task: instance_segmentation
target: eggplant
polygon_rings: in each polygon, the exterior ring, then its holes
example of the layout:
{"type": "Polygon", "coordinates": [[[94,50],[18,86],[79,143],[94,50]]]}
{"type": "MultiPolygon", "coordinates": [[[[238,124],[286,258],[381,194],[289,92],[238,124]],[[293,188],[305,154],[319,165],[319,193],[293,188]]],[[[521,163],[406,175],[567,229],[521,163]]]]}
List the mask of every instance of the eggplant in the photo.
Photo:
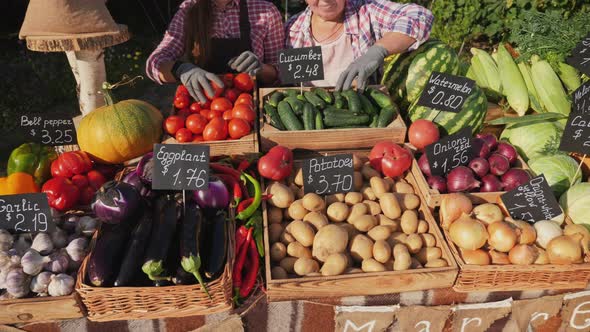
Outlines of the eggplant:
{"type": "Polygon", "coordinates": [[[143,214],[139,222],[132,232],[131,239],[127,247],[123,261],[117,277],[114,283],[115,287],[127,286],[131,284],[137,274],[141,273],[141,267],[152,229],[153,220],[151,212],[147,209],[143,209],[143,214]]]}
{"type": "Polygon", "coordinates": [[[165,273],[164,262],[168,253],[176,231],[177,225],[177,205],[173,195],[168,194],[157,199],[154,208],[154,223],[151,234],[143,265],[142,270],[152,281],[165,279],[167,280],[170,278],[162,275],[165,273]]]}
{"type": "MultiPolygon", "coordinates": [[[[181,229],[179,221],[181,216],[177,216],[177,223],[176,230],[164,262],[164,267],[165,271],[164,273],[166,277],[173,282],[178,269],[180,268],[180,239],[182,229],[181,229]]],[[[177,211],[181,212],[179,208],[183,205],[176,200],[177,207],[177,211]]]]}
{"type": "Polygon", "coordinates": [[[185,271],[182,267],[183,266],[179,266],[176,271],[176,275],[172,278],[172,282],[176,285],[191,285],[195,283],[196,279],[193,274],[190,273],[185,271]]]}
{"type": "Polygon", "coordinates": [[[96,193],[91,207],[97,217],[105,223],[116,224],[130,219],[140,209],[142,201],[139,192],[130,184],[122,182],[112,181],[105,183],[96,193]]]}
{"type": "Polygon", "coordinates": [[[193,275],[197,280],[209,298],[211,297],[201,275],[200,271],[202,264],[200,253],[201,228],[203,217],[201,210],[196,202],[190,201],[185,204],[184,214],[183,218],[182,227],[181,256],[181,265],[183,270],[193,275]]]}
{"type": "Polygon", "coordinates": [[[113,279],[118,273],[123,257],[122,253],[130,237],[131,229],[127,224],[111,225],[103,224],[100,235],[96,243],[88,262],[87,274],[87,278],[91,284],[98,287],[111,285],[113,279]]]}
{"type": "Polygon", "coordinates": [[[203,261],[202,271],[207,280],[216,280],[224,271],[227,252],[228,241],[227,226],[227,220],[225,210],[221,209],[210,209],[205,211],[205,217],[202,224],[199,243],[200,247],[200,255],[203,261]]]}

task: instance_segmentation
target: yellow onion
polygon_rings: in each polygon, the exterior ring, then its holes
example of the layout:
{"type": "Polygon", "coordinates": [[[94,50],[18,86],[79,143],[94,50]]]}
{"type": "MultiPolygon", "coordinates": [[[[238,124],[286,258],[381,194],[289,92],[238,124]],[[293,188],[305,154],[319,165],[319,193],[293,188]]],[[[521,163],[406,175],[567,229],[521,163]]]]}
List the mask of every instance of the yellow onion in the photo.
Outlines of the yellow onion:
{"type": "Polygon", "coordinates": [[[517,239],[517,235],[515,231],[508,223],[500,221],[490,224],[487,229],[489,234],[488,241],[491,247],[498,251],[503,252],[508,252],[516,245],[517,239]]]}
{"type": "Polygon", "coordinates": [[[491,256],[491,261],[493,265],[506,265],[510,264],[510,261],[507,253],[499,252],[494,250],[490,250],[489,252],[490,258],[491,256]]]}
{"type": "Polygon", "coordinates": [[[487,240],[488,234],[484,225],[466,215],[464,215],[450,225],[449,232],[452,241],[461,248],[467,250],[475,250],[484,246],[487,240]]]}
{"type": "Polygon", "coordinates": [[[535,247],[533,246],[522,244],[518,244],[511,249],[509,253],[509,259],[512,264],[519,265],[529,265],[534,263],[538,256],[538,253],[535,247]]]}
{"type": "Polygon", "coordinates": [[[590,232],[585,226],[578,224],[569,224],[565,227],[564,231],[564,235],[566,235],[571,236],[575,234],[579,234],[582,236],[580,240],[580,244],[582,247],[584,254],[588,254],[589,250],[590,242],[590,232]]]}
{"type": "Polygon", "coordinates": [[[511,224],[516,227],[517,240],[519,244],[532,244],[536,241],[537,235],[534,227],[528,223],[522,220],[515,220],[507,217],[507,221],[511,224]]]}
{"type": "Polygon", "coordinates": [[[546,250],[542,249],[537,247],[538,255],[537,259],[535,260],[534,264],[538,265],[542,265],[549,264],[549,258],[547,254],[546,250]]]}
{"type": "Polygon", "coordinates": [[[504,217],[500,207],[495,204],[491,203],[486,203],[477,206],[472,210],[477,220],[482,222],[487,225],[497,222],[502,221],[504,217]]]}
{"type": "Polygon", "coordinates": [[[476,249],[478,250],[462,250],[462,256],[466,264],[473,265],[490,265],[490,257],[487,252],[481,249],[476,249]]]}
{"type": "Polygon", "coordinates": [[[460,193],[453,193],[445,195],[441,203],[440,212],[442,224],[443,229],[449,229],[450,225],[457,220],[464,214],[469,215],[473,209],[472,201],[465,195],[460,193]]]}
{"type": "Polygon", "coordinates": [[[563,235],[552,239],[548,244],[546,250],[551,264],[561,264],[563,265],[582,262],[582,250],[580,244],[581,235],[575,234],[571,236],[563,235]]]}

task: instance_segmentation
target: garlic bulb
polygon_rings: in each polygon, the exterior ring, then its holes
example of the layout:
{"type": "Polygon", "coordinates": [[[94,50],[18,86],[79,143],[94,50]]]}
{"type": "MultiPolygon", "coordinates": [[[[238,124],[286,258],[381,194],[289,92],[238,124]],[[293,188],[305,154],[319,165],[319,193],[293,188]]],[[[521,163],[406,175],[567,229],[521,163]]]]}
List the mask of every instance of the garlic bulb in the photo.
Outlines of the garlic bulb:
{"type": "Polygon", "coordinates": [[[27,274],[33,276],[38,274],[42,271],[44,263],[51,261],[48,257],[44,257],[40,255],[37,251],[33,249],[29,249],[23,256],[20,262],[22,266],[23,271],[27,274]]]}
{"type": "Polygon", "coordinates": [[[53,275],[51,272],[49,272],[45,271],[32,278],[30,286],[30,290],[42,296],[46,296],[48,291],[48,286],[50,282],[53,275]]]}
{"type": "Polygon", "coordinates": [[[98,226],[98,220],[89,216],[82,216],[84,217],[80,217],[76,226],[76,234],[85,236],[87,237],[91,237],[96,230],[98,226]]]}
{"type": "Polygon", "coordinates": [[[73,292],[74,284],[74,278],[64,273],[52,276],[48,288],[48,292],[50,296],[65,296],[70,294],[73,292]]]}
{"type": "Polygon", "coordinates": [[[29,234],[21,234],[18,238],[16,242],[14,244],[14,248],[17,252],[18,254],[22,255],[31,247],[31,243],[30,238],[31,240],[31,235],[29,234]]]}
{"type": "Polygon", "coordinates": [[[7,292],[12,296],[16,298],[21,298],[27,295],[30,290],[29,286],[30,282],[30,277],[25,274],[22,268],[13,268],[8,274],[6,278],[5,284],[7,292]]]}
{"type": "Polygon", "coordinates": [[[59,252],[54,252],[48,256],[49,260],[45,262],[44,267],[45,270],[55,273],[62,273],[67,271],[69,260],[67,254],[61,251],[59,252]]]}
{"type": "Polygon", "coordinates": [[[88,245],[88,240],[85,238],[76,238],[70,242],[66,248],[66,250],[68,254],[72,261],[76,262],[80,262],[85,258],[86,254],[86,249],[88,245]]]}
{"type": "Polygon", "coordinates": [[[0,251],[5,251],[9,250],[12,246],[14,241],[13,236],[7,231],[3,229],[0,229],[0,251]]]}
{"type": "Polygon", "coordinates": [[[38,252],[43,255],[46,255],[52,252],[54,247],[50,235],[49,235],[45,233],[39,233],[34,239],[31,248],[36,250],[38,252]]]}
{"type": "Polygon", "coordinates": [[[57,227],[55,231],[51,233],[51,238],[54,248],[58,248],[59,249],[63,248],[68,244],[67,239],[68,238],[67,233],[63,230],[57,227]]]}

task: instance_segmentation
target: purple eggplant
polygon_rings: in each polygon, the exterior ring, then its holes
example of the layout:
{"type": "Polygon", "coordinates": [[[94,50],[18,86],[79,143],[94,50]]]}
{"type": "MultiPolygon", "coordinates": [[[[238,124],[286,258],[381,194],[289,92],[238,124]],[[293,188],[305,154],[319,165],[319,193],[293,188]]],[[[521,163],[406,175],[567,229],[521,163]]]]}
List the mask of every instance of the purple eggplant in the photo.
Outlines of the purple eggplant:
{"type": "Polygon", "coordinates": [[[154,166],[153,156],[153,152],[149,152],[142,157],[138,163],[136,171],[140,179],[147,185],[151,186],[152,182],[154,166]]]}
{"type": "Polygon", "coordinates": [[[154,205],[154,215],[153,219],[154,223],[144,261],[142,267],[142,271],[153,281],[165,279],[169,280],[171,276],[165,276],[165,261],[172,243],[175,236],[177,225],[177,204],[173,195],[168,194],[157,199],[154,205]]]}
{"type": "Polygon", "coordinates": [[[196,201],[201,208],[224,209],[228,207],[229,203],[229,193],[227,188],[223,182],[218,178],[212,175],[209,179],[209,185],[208,189],[194,191],[194,197],[196,201]]]}
{"type": "Polygon", "coordinates": [[[94,200],[91,206],[96,216],[102,221],[106,223],[117,224],[129,218],[138,208],[141,202],[141,198],[138,191],[131,185],[127,183],[114,181],[109,181],[102,186],[96,193],[94,200]]]}
{"type": "Polygon", "coordinates": [[[136,275],[141,273],[141,266],[151,233],[153,221],[151,211],[144,209],[143,214],[139,222],[133,231],[129,242],[117,277],[114,283],[114,287],[128,286],[135,279],[136,275]]]}
{"type": "Polygon", "coordinates": [[[131,230],[128,224],[123,223],[118,225],[110,225],[106,224],[102,226],[101,232],[89,259],[87,271],[87,279],[93,286],[100,287],[109,286],[117,274],[119,270],[123,257],[122,253],[127,243],[130,236],[131,230]]]}
{"type": "Polygon", "coordinates": [[[155,196],[153,191],[152,191],[148,185],[144,184],[142,180],[140,178],[136,170],[135,170],[131,172],[125,175],[125,176],[122,180],[122,182],[127,183],[131,185],[139,192],[141,197],[147,198],[150,199],[154,197],[155,196]]]}

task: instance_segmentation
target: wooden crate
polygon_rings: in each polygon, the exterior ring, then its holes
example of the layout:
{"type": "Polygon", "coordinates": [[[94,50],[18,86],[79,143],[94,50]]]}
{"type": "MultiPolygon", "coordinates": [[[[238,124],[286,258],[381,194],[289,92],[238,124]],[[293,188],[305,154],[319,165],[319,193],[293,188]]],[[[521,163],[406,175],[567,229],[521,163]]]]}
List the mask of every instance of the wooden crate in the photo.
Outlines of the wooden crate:
{"type": "Polygon", "coordinates": [[[73,292],[71,295],[58,297],[41,297],[17,299],[5,300],[0,301],[0,324],[16,324],[72,319],[84,317],[85,313],[77,293],[73,292]]]}
{"type": "Polygon", "coordinates": [[[453,285],[458,273],[457,265],[439,229],[437,224],[418,189],[412,174],[408,172],[405,178],[414,188],[422,202],[420,210],[429,225],[429,233],[433,234],[436,239],[436,244],[442,251],[442,258],[447,260],[450,266],[439,268],[426,268],[401,271],[394,271],[367,273],[360,273],[326,277],[322,276],[312,277],[304,277],[285,279],[273,279],[271,274],[270,249],[269,242],[267,210],[266,202],[263,206],[265,251],[265,265],[267,285],[267,297],[269,302],[303,299],[334,297],[357,296],[375,295],[449,287],[453,285]]]}
{"type": "MultiPolygon", "coordinates": [[[[282,131],[277,129],[266,122],[263,110],[263,102],[273,91],[280,90],[295,89],[299,90],[302,88],[263,88],[259,90],[260,99],[259,103],[260,115],[260,145],[261,151],[267,151],[274,146],[279,145],[285,146],[291,149],[328,150],[347,149],[370,148],[382,140],[392,140],[397,143],[404,143],[407,131],[407,127],[399,114],[390,125],[385,128],[362,128],[340,129],[332,129],[301,131],[282,131]]],[[[386,88],[382,86],[376,86],[383,92],[388,93],[386,88]]],[[[304,86],[303,91],[309,91],[311,88],[304,86]]]]}

